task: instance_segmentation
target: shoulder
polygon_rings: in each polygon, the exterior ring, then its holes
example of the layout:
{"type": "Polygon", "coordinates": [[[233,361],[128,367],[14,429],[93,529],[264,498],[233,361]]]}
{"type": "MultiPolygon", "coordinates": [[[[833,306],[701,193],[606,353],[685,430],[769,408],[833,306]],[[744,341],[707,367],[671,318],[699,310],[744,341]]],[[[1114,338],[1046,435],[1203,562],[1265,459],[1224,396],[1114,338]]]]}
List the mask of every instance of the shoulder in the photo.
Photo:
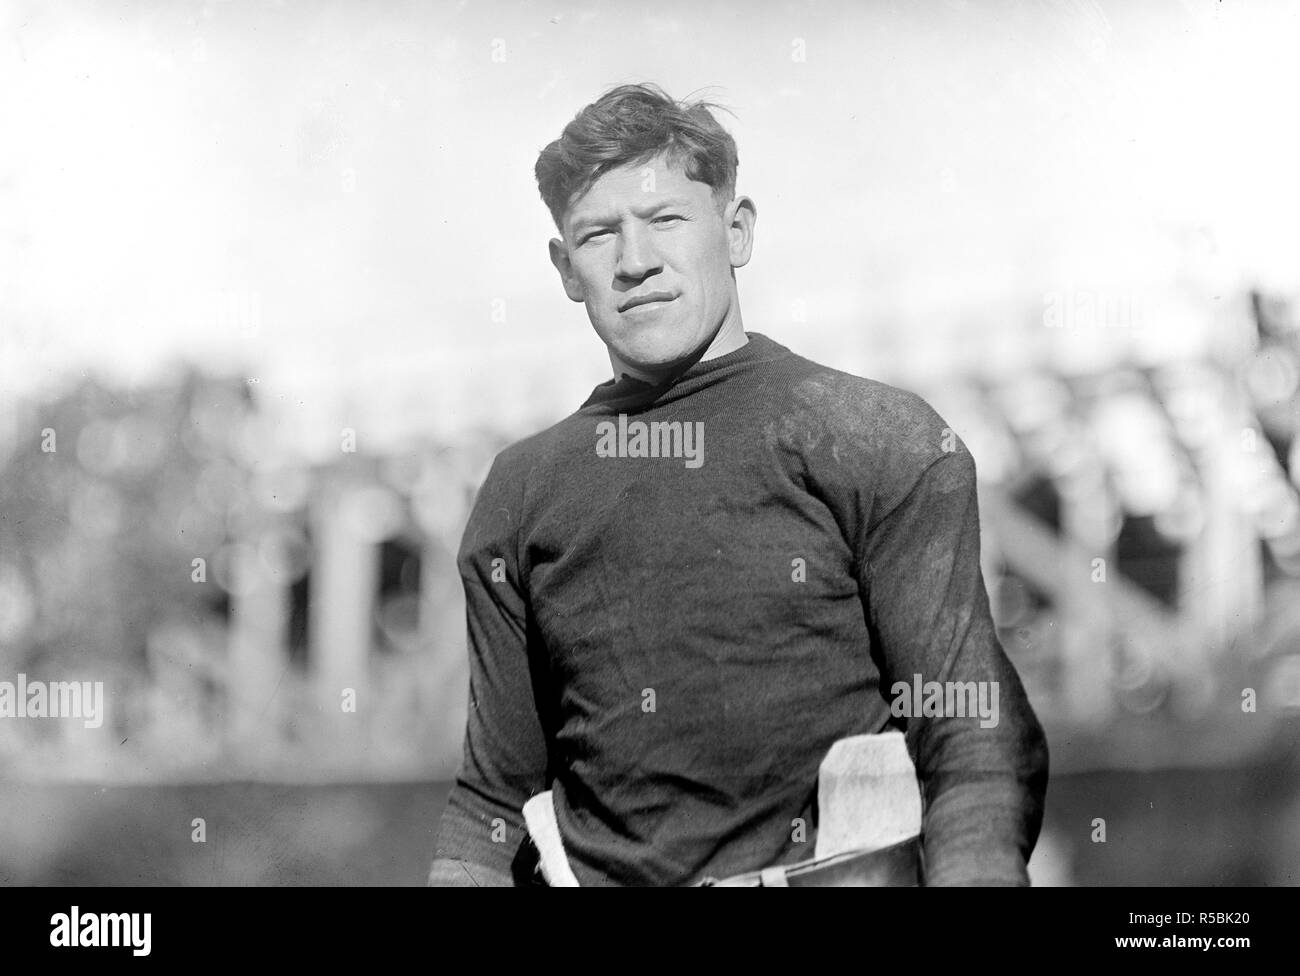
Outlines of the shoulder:
{"type": "Polygon", "coordinates": [[[485,483],[499,488],[509,485],[520,491],[529,484],[530,478],[547,469],[562,465],[570,452],[589,446],[593,419],[579,410],[546,428],[512,443],[498,452],[492,462],[485,483]]]}
{"type": "Polygon", "coordinates": [[[869,501],[874,516],[878,517],[902,502],[927,476],[944,481],[944,490],[974,484],[974,464],[964,443],[945,419],[919,394],[892,384],[828,367],[796,356],[801,361],[788,386],[789,408],[783,411],[782,422],[788,442],[801,445],[804,458],[819,482],[842,485],[861,501],[869,501]]]}
{"type": "Polygon", "coordinates": [[[789,389],[796,414],[831,437],[838,455],[846,451],[870,464],[882,461],[919,472],[945,456],[964,450],[960,440],[944,418],[920,394],[885,382],[803,360],[801,366],[789,389]]]}
{"type": "Polygon", "coordinates": [[[474,511],[488,514],[511,531],[517,530],[559,485],[565,482],[562,472],[575,470],[583,454],[593,449],[593,418],[579,410],[542,430],[509,444],[495,455],[477,492],[474,511]]]}
{"type": "Polygon", "coordinates": [[[877,380],[810,363],[812,367],[792,387],[792,395],[803,408],[820,418],[830,432],[848,439],[856,446],[869,452],[902,452],[916,455],[924,464],[935,460],[942,451],[944,435],[951,432],[945,420],[917,393],[877,380]]]}

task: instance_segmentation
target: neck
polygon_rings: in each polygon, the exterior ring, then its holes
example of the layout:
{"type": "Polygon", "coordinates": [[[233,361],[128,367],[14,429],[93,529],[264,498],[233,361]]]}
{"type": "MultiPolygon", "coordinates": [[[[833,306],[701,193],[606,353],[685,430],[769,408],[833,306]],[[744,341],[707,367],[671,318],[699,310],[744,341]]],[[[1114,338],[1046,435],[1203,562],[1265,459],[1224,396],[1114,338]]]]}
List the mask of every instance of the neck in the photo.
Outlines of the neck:
{"type": "Polygon", "coordinates": [[[647,369],[630,365],[622,360],[611,350],[609,356],[616,380],[628,376],[652,384],[660,384],[687,370],[696,363],[721,357],[743,347],[749,340],[745,332],[739,310],[736,306],[734,315],[729,315],[702,350],[688,357],[682,362],[656,369],[647,369]]]}

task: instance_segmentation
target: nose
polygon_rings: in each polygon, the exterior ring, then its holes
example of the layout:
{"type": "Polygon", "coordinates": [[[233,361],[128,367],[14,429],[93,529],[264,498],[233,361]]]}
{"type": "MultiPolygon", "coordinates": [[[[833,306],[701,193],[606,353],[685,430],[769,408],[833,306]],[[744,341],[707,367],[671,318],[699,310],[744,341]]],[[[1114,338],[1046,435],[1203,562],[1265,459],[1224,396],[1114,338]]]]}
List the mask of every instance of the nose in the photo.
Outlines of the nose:
{"type": "Polygon", "coordinates": [[[643,228],[634,226],[621,236],[616,269],[616,274],[619,278],[640,280],[661,269],[662,263],[648,232],[643,228]]]}

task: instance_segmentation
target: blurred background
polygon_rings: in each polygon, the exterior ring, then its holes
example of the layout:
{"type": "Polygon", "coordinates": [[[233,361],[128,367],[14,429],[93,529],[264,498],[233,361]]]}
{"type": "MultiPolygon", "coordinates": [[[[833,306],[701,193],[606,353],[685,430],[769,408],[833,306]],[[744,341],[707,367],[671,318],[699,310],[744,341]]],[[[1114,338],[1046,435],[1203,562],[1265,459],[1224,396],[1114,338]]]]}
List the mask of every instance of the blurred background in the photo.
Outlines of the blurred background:
{"type": "Polygon", "coordinates": [[[1044,830],[1030,870],[1037,884],[1296,884],[1300,867],[1300,147],[1292,101],[1300,85],[1300,12],[1283,2],[1055,2],[263,3],[0,3],[0,682],[104,681],[105,722],[0,717],[0,884],[422,884],[460,744],[466,699],[464,617],[454,555],[474,493],[497,450],[567,415],[610,373],[603,347],[559,287],[545,254],[552,228],[531,177],[536,154],[584,104],[615,83],[647,80],[723,102],[740,149],[739,189],[758,203],[756,256],[738,275],[747,326],[823,363],[909,388],[927,397],[973,450],[981,477],[985,575],[1001,636],[1047,729],[1054,763],[1044,830]]]}

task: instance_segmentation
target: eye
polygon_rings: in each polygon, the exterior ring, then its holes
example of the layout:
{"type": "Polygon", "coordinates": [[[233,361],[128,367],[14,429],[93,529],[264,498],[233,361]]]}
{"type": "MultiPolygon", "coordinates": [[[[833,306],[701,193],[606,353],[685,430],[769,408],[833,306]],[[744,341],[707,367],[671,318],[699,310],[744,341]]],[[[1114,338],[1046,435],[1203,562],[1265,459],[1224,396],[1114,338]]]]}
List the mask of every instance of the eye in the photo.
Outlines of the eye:
{"type": "Polygon", "coordinates": [[[684,219],[681,215],[673,214],[664,214],[655,218],[654,223],[662,223],[666,221],[679,221],[684,219]]]}

